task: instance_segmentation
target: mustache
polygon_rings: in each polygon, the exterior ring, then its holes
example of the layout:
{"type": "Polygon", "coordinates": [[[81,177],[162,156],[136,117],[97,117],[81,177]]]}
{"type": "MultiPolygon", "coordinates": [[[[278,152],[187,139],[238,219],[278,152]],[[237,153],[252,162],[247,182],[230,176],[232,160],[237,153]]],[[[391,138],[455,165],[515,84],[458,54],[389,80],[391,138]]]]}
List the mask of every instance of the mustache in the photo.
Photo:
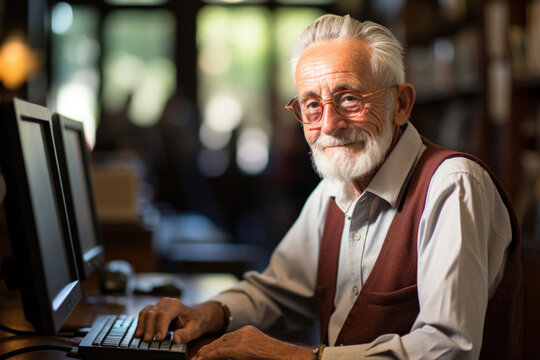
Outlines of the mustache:
{"type": "Polygon", "coordinates": [[[337,146],[342,146],[354,143],[364,142],[368,139],[366,134],[363,130],[359,130],[354,132],[346,134],[343,134],[336,136],[321,134],[313,144],[313,147],[320,149],[328,147],[337,146]]]}

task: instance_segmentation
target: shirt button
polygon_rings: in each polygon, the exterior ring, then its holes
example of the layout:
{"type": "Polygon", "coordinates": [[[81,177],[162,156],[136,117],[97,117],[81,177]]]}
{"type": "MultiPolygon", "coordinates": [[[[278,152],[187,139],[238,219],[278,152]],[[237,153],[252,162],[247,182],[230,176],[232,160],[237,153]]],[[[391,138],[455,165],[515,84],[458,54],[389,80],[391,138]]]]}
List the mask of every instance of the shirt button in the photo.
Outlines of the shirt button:
{"type": "Polygon", "coordinates": [[[356,232],[354,235],[354,240],[360,241],[359,240],[361,239],[361,235],[360,232],[356,232]]]}
{"type": "Polygon", "coordinates": [[[359,290],[357,286],[354,286],[352,290],[354,295],[357,296],[359,292],[359,290]]]}

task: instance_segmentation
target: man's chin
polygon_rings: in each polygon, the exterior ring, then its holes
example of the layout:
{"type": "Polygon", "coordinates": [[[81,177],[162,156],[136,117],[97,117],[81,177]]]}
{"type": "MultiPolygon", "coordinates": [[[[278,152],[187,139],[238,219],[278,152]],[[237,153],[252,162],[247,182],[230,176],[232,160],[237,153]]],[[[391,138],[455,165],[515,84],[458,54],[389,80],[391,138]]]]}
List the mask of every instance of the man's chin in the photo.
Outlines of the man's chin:
{"type": "Polygon", "coordinates": [[[322,160],[328,163],[337,164],[341,164],[345,162],[350,161],[350,159],[356,159],[365,156],[365,152],[364,145],[359,143],[346,145],[330,147],[325,147],[321,152],[322,160]]]}
{"type": "Polygon", "coordinates": [[[349,182],[360,178],[372,172],[373,166],[363,167],[356,166],[352,163],[350,163],[351,159],[356,159],[355,163],[366,163],[366,161],[362,159],[362,155],[358,155],[354,156],[337,158],[326,156],[328,154],[320,154],[319,157],[313,157],[313,164],[315,169],[321,178],[338,180],[344,182],[349,182]]]}

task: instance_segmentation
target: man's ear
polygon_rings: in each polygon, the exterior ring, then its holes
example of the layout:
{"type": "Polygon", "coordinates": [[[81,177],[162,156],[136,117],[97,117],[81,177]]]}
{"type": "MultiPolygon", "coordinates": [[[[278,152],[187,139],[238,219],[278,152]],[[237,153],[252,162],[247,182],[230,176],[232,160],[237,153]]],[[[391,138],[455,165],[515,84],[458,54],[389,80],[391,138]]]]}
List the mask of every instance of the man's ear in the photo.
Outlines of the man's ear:
{"type": "Polygon", "coordinates": [[[413,85],[409,83],[405,83],[397,86],[397,92],[395,112],[394,118],[394,122],[397,126],[401,126],[407,121],[412,110],[416,95],[415,90],[413,85]]]}

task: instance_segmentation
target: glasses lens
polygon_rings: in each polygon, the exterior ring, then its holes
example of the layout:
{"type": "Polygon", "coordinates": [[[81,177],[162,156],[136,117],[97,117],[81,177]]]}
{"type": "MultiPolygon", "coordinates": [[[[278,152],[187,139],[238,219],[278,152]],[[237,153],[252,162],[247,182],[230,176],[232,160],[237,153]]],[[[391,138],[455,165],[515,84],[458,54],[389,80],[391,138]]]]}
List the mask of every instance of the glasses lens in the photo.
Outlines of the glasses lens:
{"type": "Polygon", "coordinates": [[[305,123],[311,123],[316,122],[320,119],[322,112],[322,105],[319,98],[313,97],[308,96],[306,97],[298,97],[293,106],[293,109],[298,119],[305,123]]]}
{"type": "Polygon", "coordinates": [[[340,114],[346,117],[350,118],[354,118],[362,113],[363,107],[363,96],[355,92],[349,91],[344,91],[342,92],[338,92],[334,95],[333,100],[335,107],[340,114]]]}
{"type": "MultiPolygon", "coordinates": [[[[355,91],[346,90],[334,93],[332,100],[334,107],[340,115],[353,120],[360,116],[363,110],[364,103],[362,94],[355,91]]],[[[293,111],[296,118],[303,123],[308,124],[314,123],[319,121],[324,110],[324,104],[322,100],[317,97],[307,96],[295,98],[291,104],[292,111],[293,111]]]]}

